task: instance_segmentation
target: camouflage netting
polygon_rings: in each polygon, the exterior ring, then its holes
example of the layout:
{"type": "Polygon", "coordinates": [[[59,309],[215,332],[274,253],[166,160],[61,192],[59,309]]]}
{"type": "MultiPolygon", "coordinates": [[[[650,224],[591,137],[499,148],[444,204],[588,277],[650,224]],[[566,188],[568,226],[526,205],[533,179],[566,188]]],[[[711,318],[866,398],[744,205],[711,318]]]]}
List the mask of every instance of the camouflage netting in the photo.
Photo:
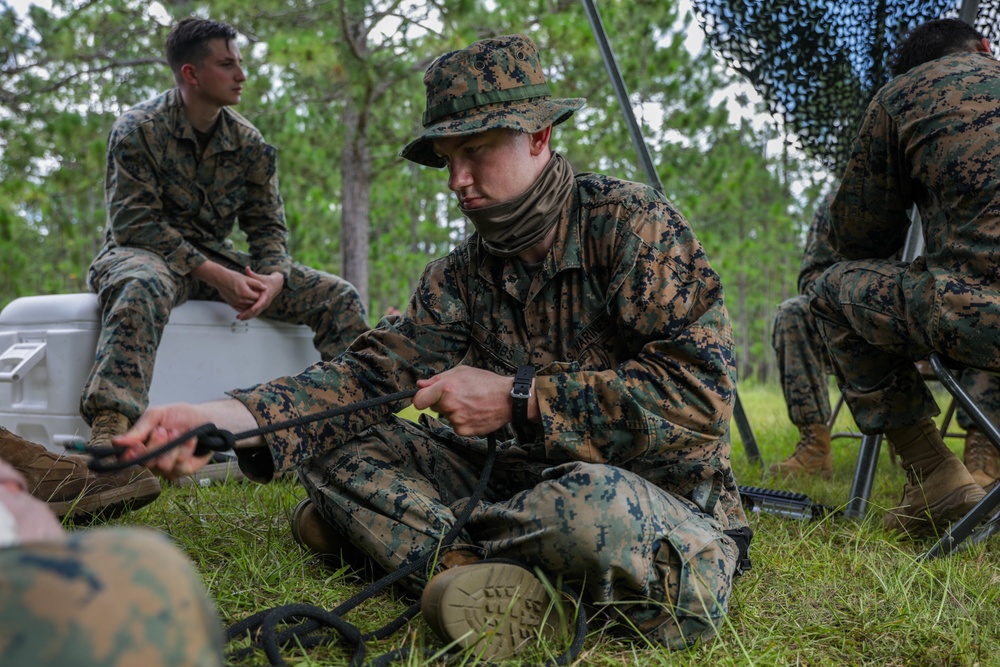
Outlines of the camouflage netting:
{"type": "MultiPolygon", "coordinates": [[[[897,41],[910,27],[934,18],[958,17],[963,0],[693,0],[698,18],[707,34],[709,45],[754,86],[774,114],[783,118],[789,130],[798,136],[807,152],[835,171],[842,170],[861,115],[875,92],[889,80],[888,59],[897,41]]],[[[1000,0],[980,0],[975,26],[992,42],[1000,45],[997,22],[1000,17],[1000,0]]]]}

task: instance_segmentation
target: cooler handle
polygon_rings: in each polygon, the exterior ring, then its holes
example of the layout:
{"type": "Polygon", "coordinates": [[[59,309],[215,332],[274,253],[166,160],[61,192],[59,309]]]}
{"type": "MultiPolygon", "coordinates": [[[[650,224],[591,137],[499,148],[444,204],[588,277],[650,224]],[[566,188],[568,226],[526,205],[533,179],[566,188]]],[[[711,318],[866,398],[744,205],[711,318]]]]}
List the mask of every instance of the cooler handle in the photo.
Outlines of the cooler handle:
{"type": "Polygon", "coordinates": [[[0,382],[16,382],[22,380],[27,373],[43,358],[46,342],[29,342],[12,344],[0,357],[0,382]]]}

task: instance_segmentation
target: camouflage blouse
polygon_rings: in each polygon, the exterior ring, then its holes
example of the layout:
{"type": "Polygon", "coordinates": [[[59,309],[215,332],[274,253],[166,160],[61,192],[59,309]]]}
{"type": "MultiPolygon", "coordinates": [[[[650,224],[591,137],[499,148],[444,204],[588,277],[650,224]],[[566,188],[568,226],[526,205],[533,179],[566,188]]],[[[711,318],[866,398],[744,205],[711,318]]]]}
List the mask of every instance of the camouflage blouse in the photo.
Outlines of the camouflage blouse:
{"type": "MultiPolygon", "coordinates": [[[[385,321],[362,337],[338,360],[313,366],[301,374],[231,393],[248,407],[262,425],[414,387],[416,380],[464,364],[512,376],[517,366],[530,363],[537,369],[536,387],[543,427],[534,444],[553,463],[572,460],[605,463],[628,469],[707,508],[728,528],[745,524],[730,465],[729,423],[734,403],[735,372],[732,334],[719,279],[687,221],[669,202],[649,187],[595,174],[578,174],[566,200],[556,239],[539,269],[529,274],[517,259],[502,259],[486,252],[476,233],[445,257],[428,264],[403,317],[385,321]]],[[[287,469],[326,447],[334,446],[402,406],[381,406],[333,420],[305,425],[267,436],[277,470],[287,469]]]]}
{"type": "Polygon", "coordinates": [[[126,246],[145,249],[163,257],[175,273],[184,276],[210,258],[237,269],[245,260],[235,253],[229,237],[237,223],[246,234],[251,256],[251,267],[258,273],[281,272],[287,277],[292,262],[288,252],[284,210],[277,183],[277,150],[266,143],[257,128],[233,110],[225,107],[213,135],[202,153],[194,130],[186,115],[179,92],[176,88],[131,108],[114,123],[109,139],[105,187],[109,218],[104,247],[126,246]]]}
{"type": "Polygon", "coordinates": [[[925,242],[925,255],[911,266],[913,277],[947,300],[947,294],[986,288],[994,298],[1000,298],[1000,154],[1000,64],[987,53],[962,52],[935,59],[897,77],[881,89],[865,113],[841,186],[831,207],[831,245],[849,259],[889,258],[902,247],[910,221],[907,211],[914,203],[920,212],[925,242]]]}

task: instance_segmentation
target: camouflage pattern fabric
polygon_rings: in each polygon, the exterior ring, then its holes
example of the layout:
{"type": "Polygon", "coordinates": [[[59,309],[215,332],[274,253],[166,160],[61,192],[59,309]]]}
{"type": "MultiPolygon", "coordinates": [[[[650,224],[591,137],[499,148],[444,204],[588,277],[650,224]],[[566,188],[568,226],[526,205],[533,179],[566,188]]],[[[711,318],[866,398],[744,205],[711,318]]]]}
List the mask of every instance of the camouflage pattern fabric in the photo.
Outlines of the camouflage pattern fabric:
{"type": "MultiPolygon", "coordinates": [[[[403,317],[383,321],[335,361],[316,365],[300,374],[232,393],[264,424],[414,387],[417,380],[462,363],[510,376],[520,364],[534,364],[542,427],[533,442],[523,444],[525,464],[502,462],[487,500],[496,505],[477,515],[469,538],[481,551],[517,552],[527,564],[552,565],[572,556],[575,575],[585,572],[598,604],[645,595],[668,599],[669,577],[649,574],[652,568],[668,569],[671,549],[679,553],[685,573],[677,599],[688,605],[693,597],[705,603],[700,628],[710,628],[727,603],[736,556],[732,541],[719,531],[747,526],[731,467],[729,425],[734,399],[733,341],[720,281],[685,218],[652,188],[595,174],[579,174],[572,185],[554,243],[538,272],[529,274],[519,261],[489,255],[475,235],[426,269],[403,317]],[[629,549],[595,549],[595,502],[613,509],[615,535],[628,535],[629,549]],[[558,519],[560,501],[546,493],[563,493],[573,513],[558,519]],[[518,512],[522,525],[499,526],[506,512],[518,512]],[[529,529],[534,512],[544,521],[544,530],[529,529]],[[646,498],[626,513],[630,499],[646,498]],[[656,518],[637,508],[655,508],[656,518]],[[628,570],[619,582],[611,574],[628,570]]],[[[315,483],[314,500],[329,521],[341,526],[377,561],[393,568],[440,539],[480,467],[469,458],[485,450],[485,439],[460,438],[431,422],[411,426],[389,418],[402,405],[383,405],[322,423],[305,424],[267,436],[271,461],[257,471],[243,454],[244,471],[259,480],[315,457],[308,465],[315,483]],[[350,488],[341,496],[331,480],[350,488]]],[[[673,646],[690,641],[697,632],[648,611],[648,635],[673,646]]]]}
{"type": "Polygon", "coordinates": [[[784,301],[777,307],[773,323],[772,344],[775,351],[780,381],[790,421],[798,427],[827,423],[832,414],[828,386],[830,367],[826,348],[815,319],[809,309],[809,296],[799,295],[784,301]]]}
{"type": "MultiPolygon", "coordinates": [[[[494,557],[511,559],[585,585],[588,598],[626,616],[628,624],[671,648],[683,647],[712,632],[727,608],[734,575],[736,547],[717,522],[691,501],[668,492],[635,474],[610,465],[575,462],[552,466],[541,447],[522,448],[513,440],[504,444],[492,473],[484,502],[474,511],[454,546],[494,557]]],[[[347,538],[387,571],[395,570],[438,548],[440,538],[450,530],[472,494],[486,457],[485,440],[460,437],[425,414],[419,425],[398,418],[371,427],[345,445],[309,460],[299,471],[306,490],[324,516],[347,538]]],[[[411,589],[421,590],[430,572],[406,582],[411,589]]]]}
{"type": "Polygon", "coordinates": [[[360,297],[351,284],[336,276],[294,263],[288,253],[283,205],[277,186],[277,153],[248,121],[231,109],[224,108],[214,134],[202,154],[177,90],[171,90],[126,112],[115,123],[109,140],[106,188],[109,216],[105,245],[94,261],[89,272],[89,285],[98,295],[102,310],[102,327],[96,360],[81,397],[81,412],[89,424],[100,410],[115,410],[134,422],[145,408],[156,352],[171,309],[189,299],[221,300],[217,291],[190,274],[208,258],[238,272],[247,266],[259,273],[281,272],[285,277],[285,288],[261,316],[311,327],[316,335],[314,341],[323,358],[333,358],[369,326],[360,297]],[[237,223],[246,234],[250,254],[236,252],[229,237],[237,223]]]}
{"type": "Polygon", "coordinates": [[[0,549],[0,664],[9,667],[217,667],[223,665],[221,627],[196,571],[176,547],[155,532],[136,529],[96,529],[70,533],[63,537],[0,549]]]}
{"type": "Polygon", "coordinates": [[[827,242],[830,204],[833,198],[832,192],[817,208],[807,234],[807,239],[798,277],[799,294],[781,303],[776,310],[772,330],[772,346],[776,353],[779,375],[790,421],[797,426],[826,423],[831,415],[828,382],[830,367],[825,346],[814,317],[809,309],[807,291],[812,284],[829,266],[843,259],[832,250],[827,242]]]}
{"type": "Polygon", "coordinates": [[[835,250],[851,260],[836,264],[818,279],[811,307],[820,323],[840,385],[862,432],[871,434],[909,426],[940,411],[912,362],[935,350],[962,364],[1000,371],[1000,184],[994,176],[1000,167],[1000,144],[993,139],[1000,130],[1000,64],[986,53],[957,53],[918,66],[883,87],[867,110],[839,190],[832,205],[830,243],[835,250]],[[909,264],[887,259],[902,246],[909,223],[908,210],[912,203],[920,209],[926,253],[909,264]]]}
{"type": "MultiPolygon", "coordinates": [[[[996,425],[1000,425],[1000,376],[993,374],[964,369],[959,379],[959,383],[991,421],[996,425]]],[[[956,415],[956,420],[960,427],[966,430],[974,425],[971,419],[964,410],[958,409],[956,415]]]]}
{"type": "Polygon", "coordinates": [[[463,49],[449,52],[440,56],[428,67],[424,77],[426,92],[426,110],[422,118],[423,131],[401,150],[400,156],[423,165],[439,168],[445,167],[445,161],[433,150],[432,139],[439,137],[474,134],[489,129],[505,128],[530,134],[565,121],[586,102],[584,98],[552,98],[535,44],[527,35],[518,34],[480,40],[463,49]]]}

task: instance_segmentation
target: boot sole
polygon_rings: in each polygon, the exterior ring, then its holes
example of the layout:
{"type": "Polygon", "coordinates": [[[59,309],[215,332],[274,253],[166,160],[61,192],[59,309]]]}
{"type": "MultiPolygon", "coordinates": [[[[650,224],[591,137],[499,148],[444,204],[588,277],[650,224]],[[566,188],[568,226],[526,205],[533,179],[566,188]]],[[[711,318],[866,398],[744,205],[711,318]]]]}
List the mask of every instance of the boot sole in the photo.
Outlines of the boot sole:
{"type": "Polygon", "coordinates": [[[521,566],[501,563],[483,563],[452,568],[435,576],[425,590],[421,603],[423,615],[431,629],[446,642],[465,649],[472,649],[479,658],[486,661],[503,660],[514,655],[529,643],[540,638],[551,639],[558,637],[562,628],[568,626],[570,618],[559,618],[569,610],[564,607],[561,614],[544,584],[530,571],[521,566]]]}
{"type": "Polygon", "coordinates": [[[110,489],[91,495],[84,495],[74,500],[46,503],[59,518],[67,518],[72,522],[95,518],[110,519],[145,506],[155,500],[162,493],[159,481],[154,477],[149,476],[137,480],[127,485],[110,489]]]}

